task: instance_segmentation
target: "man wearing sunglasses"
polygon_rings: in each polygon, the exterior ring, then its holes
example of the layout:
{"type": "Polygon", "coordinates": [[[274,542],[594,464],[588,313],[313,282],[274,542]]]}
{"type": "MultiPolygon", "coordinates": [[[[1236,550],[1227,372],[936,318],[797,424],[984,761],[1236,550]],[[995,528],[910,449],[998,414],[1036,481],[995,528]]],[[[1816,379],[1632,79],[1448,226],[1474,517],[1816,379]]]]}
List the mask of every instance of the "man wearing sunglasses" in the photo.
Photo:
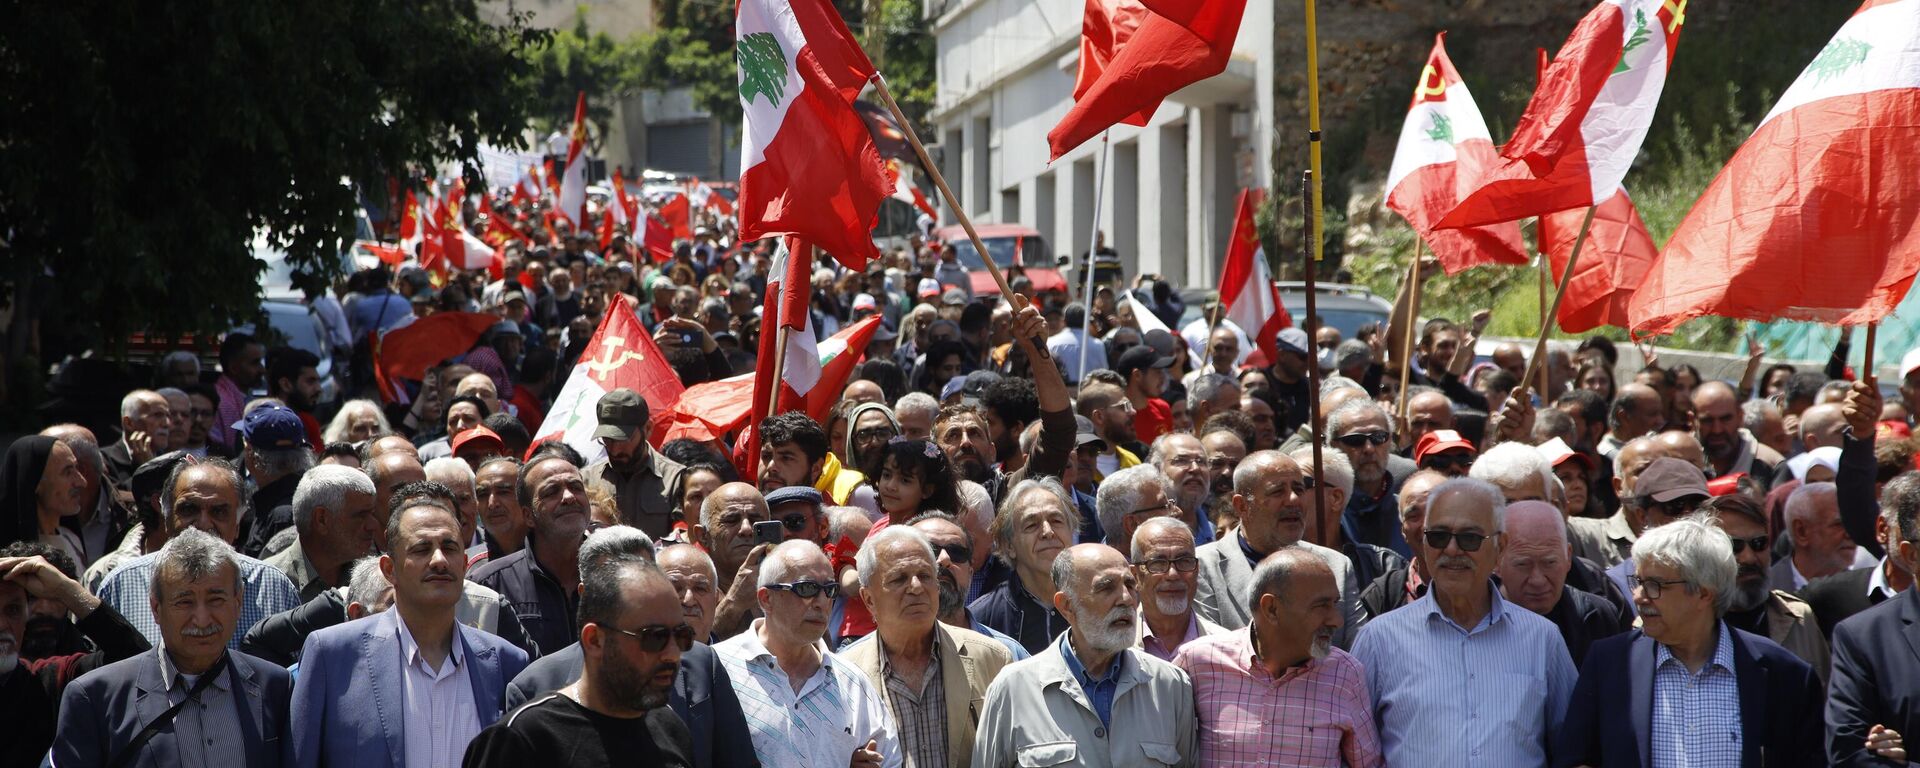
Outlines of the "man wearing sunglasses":
{"type": "Polygon", "coordinates": [[[1416,440],[1413,459],[1420,468],[1433,470],[1451,478],[1466,476],[1478,455],[1472,443],[1464,439],[1458,432],[1448,429],[1433,430],[1416,440]]]}
{"type": "Polygon", "coordinates": [[[936,551],[936,566],[940,569],[938,575],[940,620],[949,626],[969,629],[994,640],[1008,651],[1012,660],[1024,659],[1030,655],[1015,638],[986,626],[973,617],[966,601],[967,590],[973,579],[975,546],[982,546],[970,531],[963,526],[958,518],[940,511],[928,511],[909,521],[909,525],[924,534],[936,551]]]}
{"type": "MultiPolygon", "coordinates": [[[[1621,497],[1623,509],[1630,509],[1641,525],[1641,534],[1691,514],[1710,497],[1703,473],[1694,465],[1684,460],[1662,456],[1653,460],[1633,480],[1631,495],[1621,497]]],[[[1635,572],[1634,560],[1629,558],[1607,569],[1606,573],[1623,595],[1632,595],[1628,580],[1635,572]]],[[[1630,608],[1637,610],[1637,603],[1630,603],[1630,608]]]]}
{"type": "Polygon", "coordinates": [[[1737,567],[1735,587],[1731,592],[1723,618],[1730,627],[1771,639],[1812,666],[1823,682],[1827,679],[1830,649],[1823,628],[1824,616],[1818,616],[1809,602],[1794,594],[1773,589],[1768,582],[1772,538],[1768,535],[1765,514],[1759,504],[1746,495],[1737,492],[1711,499],[1701,507],[1713,514],[1712,523],[1730,537],[1737,567]]]}
{"type": "Polygon", "coordinates": [[[1394,454],[1392,419],[1384,407],[1369,399],[1361,398],[1348,401],[1329,413],[1326,419],[1328,441],[1326,447],[1336,449],[1344,455],[1353,468],[1354,488],[1344,508],[1345,527],[1361,542],[1391,549],[1403,557],[1411,555],[1406,542],[1398,540],[1397,499],[1393,492],[1395,476],[1405,477],[1415,469],[1413,463],[1394,454]]]}
{"type": "Polygon", "coordinates": [[[1548,764],[1548,740],[1565,707],[1578,674],[1553,622],[1503,600],[1491,579],[1505,546],[1503,522],[1506,504],[1500,490],[1486,481],[1463,478],[1445,481],[1430,493],[1421,543],[1431,580],[1427,594],[1403,607],[1373,618],[1360,632],[1351,653],[1364,665],[1387,762],[1392,765],[1453,765],[1536,766],[1548,764]]]}
{"type": "Polygon", "coordinates": [[[1138,636],[1135,646],[1158,658],[1169,662],[1187,642],[1198,638],[1228,632],[1225,628],[1198,615],[1194,598],[1197,589],[1199,565],[1192,530],[1176,518],[1156,517],[1145,521],[1134,531],[1130,544],[1133,566],[1140,581],[1139,616],[1136,621],[1138,636]]]}
{"type": "Polygon", "coordinates": [[[792,539],[771,549],[758,568],[756,598],[764,617],[755,619],[746,631],[714,646],[742,704],[756,755],[764,768],[809,768],[848,765],[858,768],[901,768],[903,755],[884,699],[857,667],[829,652],[823,640],[839,585],[825,553],[813,542],[792,539]]]}
{"type": "Polygon", "coordinates": [[[571,684],[538,699],[484,730],[473,742],[463,764],[469,768],[528,766],[564,755],[567,765],[594,768],[619,764],[695,768],[693,737],[686,723],[668,706],[681,666],[681,654],[693,648],[694,630],[683,618],[671,583],[658,567],[641,555],[583,559],[579,644],[581,671],[571,684]]]}

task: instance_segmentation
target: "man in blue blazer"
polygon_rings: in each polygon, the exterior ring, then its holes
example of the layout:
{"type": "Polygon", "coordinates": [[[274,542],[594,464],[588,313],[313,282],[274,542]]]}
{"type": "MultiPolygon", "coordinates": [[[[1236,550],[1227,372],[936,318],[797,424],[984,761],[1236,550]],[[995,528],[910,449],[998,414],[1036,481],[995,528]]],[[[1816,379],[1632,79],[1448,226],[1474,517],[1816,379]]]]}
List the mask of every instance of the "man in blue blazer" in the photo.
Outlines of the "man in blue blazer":
{"type": "Polygon", "coordinates": [[[502,640],[459,624],[453,611],[461,596],[466,562],[453,496],[441,485],[422,482],[405,484],[394,493],[387,534],[393,553],[381,556],[380,567],[394,587],[393,608],[374,617],[325,628],[309,636],[304,645],[291,710],[295,726],[292,737],[293,764],[305,768],[431,768],[458,765],[471,738],[498,719],[505,685],[528,665],[526,653],[502,640]]]}
{"type": "Polygon", "coordinates": [[[159,768],[244,765],[250,768],[274,768],[287,762],[291,679],[286,669],[225,647],[239,622],[244,586],[232,548],[214,536],[190,528],[175,536],[158,555],[151,587],[151,604],[163,645],[88,673],[67,686],[62,696],[52,757],[58,766],[144,766],[159,768]]]}
{"type": "Polygon", "coordinates": [[[1824,694],[1811,666],[1769,639],[1729,627],[1721,618],[1732,598],[1738,568],[1727,535],[1703,519],[1686,518],[1645,532],[1634,546],[1633,598],[1641,612],[1642,630],[1598,640],[1590,647],[1561,728],[1555,735],[1552,758],[1555,766],[1643,767],[1653,765],[1657,754],[1665,764],[1810,766],[1823,764],[1820,712],[1824,694]]]}

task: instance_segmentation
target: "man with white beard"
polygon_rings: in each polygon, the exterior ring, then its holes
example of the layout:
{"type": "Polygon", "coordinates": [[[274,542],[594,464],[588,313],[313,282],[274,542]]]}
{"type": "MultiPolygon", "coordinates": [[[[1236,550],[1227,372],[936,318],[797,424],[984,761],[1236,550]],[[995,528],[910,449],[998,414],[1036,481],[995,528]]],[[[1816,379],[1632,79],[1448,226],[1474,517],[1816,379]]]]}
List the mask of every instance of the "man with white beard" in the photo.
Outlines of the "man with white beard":
{"type": "Polygon", "coordinates": [[[1052,565],[1053,582],[1060,586],[1052,601],[1071,626],[1061,637],[1030,659],[1007,666],[989,688],[976,733],[972,768],[1002,768],[1030,764],[1067,764],[1097,768],[1113,766],[1195,765],[1194,693],[1186,675],[1173,666],[1133,647],[1139,584],[1124,556],[1103,544],[1081,544],[1059,553],[1052,565]]]}
{"type": "Polygon", "coordinates": [[[1197,615],[1193,598],[1198,584],[1198,563],[1193,532],[1175,517],[1149,518],[1135,530],[1131,542],[1132,561],[1141,586],[1136,646],[1157,658],[1171,662],[1183,645],[1198,638],[1228,632],[1222,627],[1197,615]]]}
{"type": "Polygon", "coordinates": [[[1200,764],[1215,766],[1308,765],[1374,767],[1384,764],[1363,669],[1355,658],[1333,646],[1333,637],[1344,621],[1340,606],[1340,586],[1327,562],[1309,551],[1288,547],[1268,556],[1254,570],[1252,621],[1247,627],[1187,643],[1173,662],[1190,676],[1198,703],[1200,764]]]}

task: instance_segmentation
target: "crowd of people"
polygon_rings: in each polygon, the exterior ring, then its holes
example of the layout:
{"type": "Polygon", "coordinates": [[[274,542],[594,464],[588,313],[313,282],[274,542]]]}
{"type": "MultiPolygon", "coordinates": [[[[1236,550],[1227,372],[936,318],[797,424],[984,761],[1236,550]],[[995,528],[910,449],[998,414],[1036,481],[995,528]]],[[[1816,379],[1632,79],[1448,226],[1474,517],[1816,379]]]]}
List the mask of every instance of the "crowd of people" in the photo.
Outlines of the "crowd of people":
{"type": "Polygon", "coordinates": [[[882,325],[826,418],[786,411],[755,425],[756,465],[731,440],[648,442],[655,409],[634,390],[613,389],[597,402],[596,447],[532,439],[589,336],[623,293],[687,386],[752,370],[772,244],[732,242],[726,222],[711,222],[664,259],[564,231],[508,247],[499,274],[370,270],[312,301],[339,353],[361,362],[340,376],[344,403],[323,404],[316,355],[235,332],[206,371],[190,352],[162,359],[152,387],[125,393],[115,423],[52,425],[7,447],[0,489],[0,767],[169,765],[324,766],[966,766],[1897,765],[1920,720],[1920,608],[1910,590],[1920,559],[1920,485],[1907,402],[1920,402],[1920,350],[1902,360],[1899,398],[1844,371],[1765,367],[1758,351],[1740,383],[1648,357],[1629,365],[1603,337],[1548,348],[1529,387],[1527,349],[1503,344],[1482,364],[1471,353],[1485,319],[1408,321],[1404,295],[1387,328],[1288,330],[1258,341],[1228,324],[1180,323],[1183,307],[1165,280],[1112,278],[1082,302],[1015,283],[1015,298],[975,293],[951,248],[915,240],[859,272],[822,259],[810,285],[817,334],[877,313],[882,325]],[[495,327],[392,398],[376,398],[361,339],[438,311],[494,312],[495,327]]]}

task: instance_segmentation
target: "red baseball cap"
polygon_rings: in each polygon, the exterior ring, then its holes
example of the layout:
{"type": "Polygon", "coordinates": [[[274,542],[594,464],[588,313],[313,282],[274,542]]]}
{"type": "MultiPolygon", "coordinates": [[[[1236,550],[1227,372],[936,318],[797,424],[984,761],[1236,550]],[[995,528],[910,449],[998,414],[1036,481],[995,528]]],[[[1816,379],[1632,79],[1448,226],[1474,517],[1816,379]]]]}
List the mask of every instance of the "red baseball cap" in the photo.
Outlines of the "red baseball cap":
{"type": "Polygon", "coordinates": [[[471,445],[484,449],[490,448],[494,454],[505,454],[504,442],[497,433],[482,425],[477,425],[458,434],[451,442],[451,450],[456,456],[464,448],[471,445]]]}
{"type": "Polygon", "coordinates": [[[1462,437],[1456,430],[1438,429],[1421,436],[1416,444],[1414,455],[1416,464],[1424,461],[1427,456],[1455,449],[1465,449],[1471,454],[1477,454],[1474,445],[1462,437]]]}

